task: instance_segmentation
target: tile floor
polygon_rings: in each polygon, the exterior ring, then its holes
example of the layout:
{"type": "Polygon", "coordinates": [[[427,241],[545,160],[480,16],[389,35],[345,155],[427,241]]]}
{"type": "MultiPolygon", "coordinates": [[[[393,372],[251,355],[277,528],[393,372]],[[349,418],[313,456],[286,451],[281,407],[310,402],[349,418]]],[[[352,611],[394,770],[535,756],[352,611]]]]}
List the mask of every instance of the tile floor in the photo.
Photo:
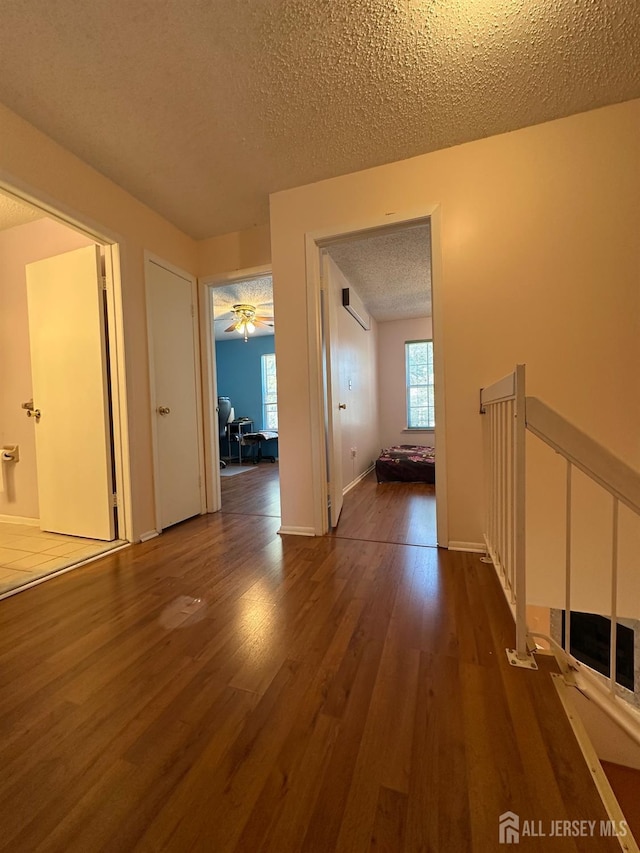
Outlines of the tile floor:
{"type": "Polygon", "coordinates": [[[108,542],[45,532],[36,527],[25,525],[0,522],[0,595],[30,583],[36,579],[108,551],[125,543],[119,540],[108,542]]]}

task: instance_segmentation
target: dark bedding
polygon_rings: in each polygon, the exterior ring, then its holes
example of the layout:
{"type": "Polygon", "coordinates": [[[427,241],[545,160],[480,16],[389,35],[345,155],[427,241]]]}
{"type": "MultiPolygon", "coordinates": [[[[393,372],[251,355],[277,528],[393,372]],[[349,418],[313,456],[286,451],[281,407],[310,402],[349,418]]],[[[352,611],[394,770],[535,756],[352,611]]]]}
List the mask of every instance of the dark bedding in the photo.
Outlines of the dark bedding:
{"type": "Polygon", "coordinates": [[[376,475],[378,483],[393,482],[410,482],[435,483],[435,448],[425,446],[400,445],[383,450],[375,465],[376,475]]]}

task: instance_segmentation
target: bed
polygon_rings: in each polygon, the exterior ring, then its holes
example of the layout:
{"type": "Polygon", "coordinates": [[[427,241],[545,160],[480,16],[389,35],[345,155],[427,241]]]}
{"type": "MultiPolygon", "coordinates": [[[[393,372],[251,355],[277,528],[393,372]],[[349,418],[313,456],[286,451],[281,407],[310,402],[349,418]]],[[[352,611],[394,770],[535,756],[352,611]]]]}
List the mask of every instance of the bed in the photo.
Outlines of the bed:
{"type": "Polygon", "coordinates": [[[435,448],[426,446],[404,445],[397,445],[382,451],[375,464],[376,475],[378,483],[397,482],[404,482],[435,483],[435,448]]]}

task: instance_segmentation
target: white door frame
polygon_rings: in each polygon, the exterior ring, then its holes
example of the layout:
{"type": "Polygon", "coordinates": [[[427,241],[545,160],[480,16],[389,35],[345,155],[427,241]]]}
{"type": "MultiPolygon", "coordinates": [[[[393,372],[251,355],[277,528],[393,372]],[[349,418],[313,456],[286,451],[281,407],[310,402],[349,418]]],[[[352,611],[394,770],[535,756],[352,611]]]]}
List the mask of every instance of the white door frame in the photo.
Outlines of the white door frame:
{"type": "Polygon", "coordinates": [[[442,298],[441,223],[440,205],[432,205],[420,210],[404,211],[355,223],[305,233],[307,298],[308,310],[309,372],[312,480],[314,507],[314,535],[325,535],[328,531],[327,499],[327,454],[325,437],[326,409],[323,387],[323,363],[320,301],[321,279],[320,250],[330,243],[364,235],[368,232],[392,228],[400,229],[429,220],[431,225],[431,272],[436,426],[435,433],[437,452],[436,481],[437,542],[440,547],[448,547],[445,407],[444,401],[443,318],[442,298]]]}
{"type": "Polygon", "coordinates": [[[323,288],[322,295],[322,347],[324,367],[323,400],[327,415],[325,423],[327,470],[327,485],[328,529],[336,529],[344,504],[342,455],[342,419],[339,408],[339,353],[340,343],[338,331],[338,306],[342,301],[336,302],[338,297],[330,268],[331,258],[326,249],[320,248],[320,275],[323,288]]]}
{"type": "Polygon", "coordinates": [[[127,388],[120,249],[123,239],[120,235],[91,220],[54,199],[46,196],[3,170],[0,170],[0,189],[20,203],[25,203],[41,210],[44,215],[84,235],[104,248],[107,303],[107,332],[109,344],[110,389],[114,447],[115,487],[117,498],[118,538],[130,542],[134,540],[133,527],[130,441],[128,421],[127,388]]]}
{"type": "Polygon", "coordinates": [[[211,513],[221,510],[220,457],[218,434],[218,422],[216,411],[218,392],[215,347],[212,322],[211,305],[212,292],[215,288],[250,279],[272,274],[272,266],[268,264],[209,276],[199,279],[200,336],[202,359],[201,367],[204,420],[204,445],[206,500],[206,512],[211,513]]]}
{"type": "Polygon", "coordinates": [[[149,294],[149,279],[147,272],[149,263],[153,263],[188,281],[191,285],[193,342],[194,346],[194,363],[196,387],[196,417],[197,421],[199,477],[200,485],[200,514],[206,513],[206,506],[203,420],[202,380],[199,332],[199,313],[197,280],[195,276],[145,249],[144,254],[145,286],[148,354],[149,360],[149,379],[152,443],[154,495],[155,528],[158,533],[162,532],[159,466],[159,453],[157,427],[157,420],[154,415],[157,403],[156,397],[155,368],[153,329],[149,314],[150,299],[149,294]]]}

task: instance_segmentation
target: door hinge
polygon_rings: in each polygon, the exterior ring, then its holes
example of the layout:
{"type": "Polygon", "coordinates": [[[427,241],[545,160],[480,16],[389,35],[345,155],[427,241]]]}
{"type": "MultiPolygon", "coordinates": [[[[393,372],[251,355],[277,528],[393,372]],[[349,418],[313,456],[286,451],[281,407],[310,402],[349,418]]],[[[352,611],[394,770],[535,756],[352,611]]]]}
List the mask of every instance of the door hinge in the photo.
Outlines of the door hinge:
{"type": "Polygon", "coordinates": [[[112,496],[112,507],[117,507],[118,505],[118,497],[117,493],[113,493],[112,496]]]}
{"type": "Polygon", "coordinates": [[[105,292],[108,289],[107,284],[107,279],[105,275],[103,275],[102,277],[101,275],[102,283],[102,288],[105,292]]]}
{"type": "Polygon", "coordinates": [[[191,314],[192,318],[195,317],[195,309],[193,304],[191,304],[191,314]]]}

